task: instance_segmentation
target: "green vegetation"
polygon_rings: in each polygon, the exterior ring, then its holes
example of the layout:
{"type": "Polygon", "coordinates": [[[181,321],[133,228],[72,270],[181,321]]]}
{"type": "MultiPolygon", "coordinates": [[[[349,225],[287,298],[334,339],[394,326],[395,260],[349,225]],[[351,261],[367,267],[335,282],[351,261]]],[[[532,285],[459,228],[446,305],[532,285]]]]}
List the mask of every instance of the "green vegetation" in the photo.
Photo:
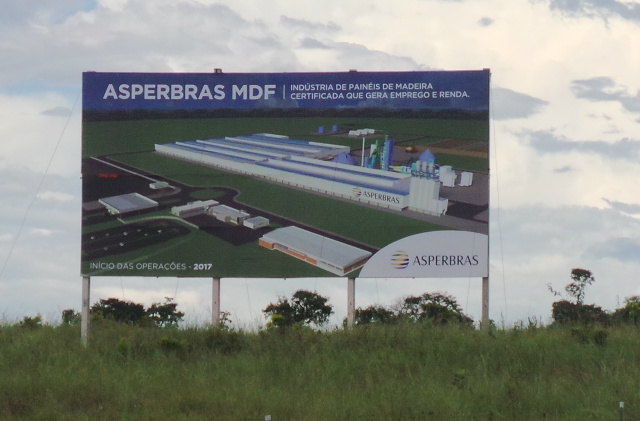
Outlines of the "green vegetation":
{"type": "Polygon", "coordinates": [[[489,163],[486,158],[481,158],[466,156],[455,155],[451,154],[439,153],[437,156],[439,162],[444,162],[449,165],[457,169],[485,172],[489,171],[488,167],[489,163]]]}
{"type": "MultiPolygon", "coordinates": [[[[169,327],[178,327],[178,323],[183,319],[184,313],[177,310],[177,305],[172,297],[165,297],[165,303],[154,303],[146,310],[142,304],[119,300],[115,298],[101,299],[91,307],[91,313],[92,319],[106,319],[121,323],[132,324],[147,326],[153,325],[164,328],[169,327]]],[[[64,315],[73,310],[65,310],[63,313],[63,323],[65,319],[64,315]]]]}
{"type": "MultiPolygon", "coordinates": [[[[619,402],[625,402],[625,420],[640,420],[640,389],[636,386],[640,373],[640,329],[637,325],[639,297],[628,297],[624,307],[615,311],[606,325],[582,319],[571,324],[555,322],[545,327],[531,320],[508,329],[498,329],[493,325],[477,331],[452,297],[436,292],[407,298],[394,310],[374,306],[359,310],[360,323],[351,329],[313,330],[310,325],[322,325],[333,310],[326,297],[300,289],[289,299],[282,297],[262,311],[272,318],[263,329],[249,332],[232,328],[226,312],[217,326],[177,328],[183,315],[171,298],[145,309],[142,305],[113,299],[101,300],[93,306],[91,335],[88,347],[82,347],[77,312],[64,309],[61,326],[44,325],[40,316],[26,317],[21,323],[0,325],[0,420],[260,420],[269,415],[276,420],[510,420],[598,421],[619,418],[619,402]]],[[[589,271],[575,268],[566,290],[583,305],[584,287],[596,280],[589,271]]]]}
{"type": "Polygon", "coordinates": [[[214,189],[208,189],[206,190],[201,190],[191,193],[191,197],[198,200],[203,200],[218,199],[224,195],[224,192],[220,190],[214,189]]]}
{"type": "Polygon", "coordinates": [[[458,304],[454,297],[441,293],[425,293],[419,296],[411,296],[404,298],[402,304],[395,309],[390,309],[377,305],[373,305],[369,307],[356,309],[355,314],[355,325],[379,324],[414,323],[427,323],[436,325],[453,324],[469,327],[473,327],[473,320],[462,312],[462,308],[458,304]]]}
{"type": "MultiPolygon", "coordinates": [[[[238,265],[236,260],[226,258],[230,249],[230,245],[222,239],[210,235],[200,230],[194,230],[189,235],[151,246],[122,255],[104,257],[99,260],[106,264],[113,262],[114,264],[125,261],[136,264],[140,262],[153,261],[170,263],[180,261],[188,254],[190,261],[199,262],[212,262],[218,272],[230,277],[268,277],[271,270],[291,276],[302,273],[310,277],[321,277],[330,275],[325,270],[308,264],[303,261],[293,258],[283,253],[261,247],[253,243],[233,246],[233,252],[239,255],[252,256],[251,260],[269,262],[269,266],[256,264],[238,265]],[[188,249],[184,248],[185,243],[189,245],[188,249]]],[[[82,262],[85,273],[95,276],[103,274],[106,270],[96,269],[88,270],[89,262],[82,262]]],[[[122,269],[119,273],[126,275],[139,275],[140,271],[136,269],[122,269]]],[[[197,272],[185,270],[185,276],[202,276],[197,272]]]]}
{"type": "Polygon", "coordinates": [[[219,327],[175,329],[146,328],[101,319],[93,323],[91,340],[87,349],[80,345],[78,325],[44,326],[0,325],[0,420],[261,420],[268,414],[275,420],[539,420],[618,420],[618,402],[625,402],[626,420],[640,418],[640,392],[636,386],[640,373],[640,330],[632,325],[606,329],[607,341],[583,340],[569,329],[531,327],[483,332],[454,325],[410,324],[372,325],[320,333],[304,326],[248,332],[219,327]]]}
{"type": "MultiPolygon", "coordinates": [[[[553,303],[552,308],[552,315],[555,324],[568,326],[583,325],[604,324],[602,325],[625,323],[629,321],[626,310],[633,305],[634,296],[627,299],[627,307],[624,309],[618,309],[614,314],[609,314],[599,306],[595,305],[588,305],[584,304],[585,291],[587,286],[595,283],[595,278],[590,270],[575,268],[571,271],[571,282],[565,286],[565,292],[576,302],[572,302],[565,298],[553,303]]],[[[555,290],[548,284],[549,291],[556,296],[562,296],[562,293],[555,290]]]]}
{"type": "Polygon", "coordinates": [[[298,324],[307,326],[312,324],[318,326],[325,324],[333,312],[332,306],[328,302],[328,298],[320,295],[314,292],[303,290],[298,290],[292,295],[291,299],[284,297],[280,297],[276,304],[272,303],[263,310],[266,316],[270,316],[270,321],[267,325],[268,327],[285,328],[298,324]]]}
{"type": "MultiPolygon", "coordinates": [[[[318,117],[292,117],[290,118],[200,118],[110,121],[102,122],[83,121],[83,158],[94,156],[153,150],[155,144],[183,140],[204,139],[216,137],[244,135],[256,133],[273,133],[287,135],[296,139],[361,147],[361,143],[345,135],[331,135],[317,136],[318,126],[329,127],[336,124],[343,130],[366,128],[372,128],[392,136],[396,142],[411,140],[413,145],[422,145],[445,139],[483,140],[488,142],[488,120],[463,120],[404,118],[318,117]]],[[[367,141],[367,146],[376,141],[374,137],[367,141]]],[[[384,138],[383,134],[377,138],[384,138]]]]}

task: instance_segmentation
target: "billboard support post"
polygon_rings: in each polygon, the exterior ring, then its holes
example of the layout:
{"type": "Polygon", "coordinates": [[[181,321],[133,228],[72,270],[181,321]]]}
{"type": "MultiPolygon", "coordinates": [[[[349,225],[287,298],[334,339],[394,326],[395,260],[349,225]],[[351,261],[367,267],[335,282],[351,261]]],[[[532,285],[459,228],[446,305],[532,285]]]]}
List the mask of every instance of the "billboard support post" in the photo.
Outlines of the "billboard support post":
{"type": "Polygon", "coordinates": [[[82,276],[82,297],[81,320],[81,340],[82,344],[86,347],[88,345],[88,341],[90,329],[90,276],[82,276]]]}
{"type": "Polygon", "coordinates": [[[352,328],[355,323],[355,278],[348,278],[347,299],[347,327],[352,328]]]}
{"type": "Polygon", "coordinates": [[[490,324],[489,313],[489,277],[482,277],[482,304],[481,327],[483,329],[488,329],[490,324]]]}
{"type": "Polygon", "coordinates": [[[212,325],[216,326],[220,321],[220,284],[221,286],[220,278],[213,278],[212,281],[212,325]]]}

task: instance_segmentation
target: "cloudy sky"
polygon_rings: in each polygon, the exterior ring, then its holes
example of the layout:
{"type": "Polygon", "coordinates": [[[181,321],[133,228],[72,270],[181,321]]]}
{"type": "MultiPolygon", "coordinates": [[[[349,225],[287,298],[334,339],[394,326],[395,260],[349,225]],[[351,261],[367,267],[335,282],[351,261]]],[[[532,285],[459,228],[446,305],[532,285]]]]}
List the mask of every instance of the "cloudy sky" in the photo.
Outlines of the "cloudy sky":
{"type": "MultiPolygon", "coordinates": [[[[0,19],[0,320],[11,322],[39,314],[52,323],[59,320],[61,310],[81,307],[80,246],[80,216],[81,72],[208,72],[220,67],[226,72],[271,72],[469,70],[492,69],[490,269],[490,316],[499,325],[534,319],[548,324],[554,298],[547,288],[549,282],[559,291],[570,281],[571,268],[591,269],[597,281],[587,289],[585,301],[612,310],[623,305],[625,297],[640,294],[640,2],[613,0],[371,0],[367,2],[271,0],[256,1],[244,0],[5,0],[0,19]]],[[[328,296],[336,311],[335,324],[346,315],[346,279],[315,278],[311,279],[223,279],[221,306],[240,327],[264,323],[261,308],[304,287],[328,296]]],[[[177,279],[92,277],[91,302],[110,297],[150,304],[172,295],[192,323],[204,323],[211,318],[211,281],[206,279],[177,279]]],[[[437,291],[450,293],[473,319],[480,320],[481,279],[434,280],[362,279],[356,280],[356,306],[392,305],[404,296],[437,291]]]]}

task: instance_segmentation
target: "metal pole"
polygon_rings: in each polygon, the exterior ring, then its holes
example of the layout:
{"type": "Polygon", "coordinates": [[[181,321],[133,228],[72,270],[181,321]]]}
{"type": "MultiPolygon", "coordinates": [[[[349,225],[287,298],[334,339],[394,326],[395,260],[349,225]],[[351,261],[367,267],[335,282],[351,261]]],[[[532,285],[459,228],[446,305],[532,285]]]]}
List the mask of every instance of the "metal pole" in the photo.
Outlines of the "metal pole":
{"type": "Polygon", "coordinates": [[[490,324],[489,313],[489,277],[482,277],[482,314],[481,329],[488,329],[490,324]]]}
{"type": "Polygon", "coordinates": [[[213,278],[212,281],[212,325],[217,326],[220,321],[220,284],[221,286],[220,278],[213,278]]]}
{"type": "Polygon", "coordinates": [[[355,278],[348,278],[348,282],[347,317],[347,327],[352,328],[355,323],[355,278]]]}
{"type": "Polygon", "coordinates": [[[88,344],[89,335],[90,331],[90,276],[82,276],[82,297],[81,320],[81,341],[85,348],[88,344]]]}
{"type": "MultiPolygon", "coordinates": [[[[486,330],[490,329],[489,308],[489,278],[490,244],[489,240],[487,238],[487,277],[482,277],[482,314],[481,329],[486,330]]],[[[489,206],[491,202],[490,197],[491,186],[490,183],[491,174],[490,167],[490,149],[491,143],[489,140],[488,161],[487,159],[488,168],[487,168],[489,188],[488,194],[489,206]]],[[[488,92],[491,92],[491,74],[489,70],[488,87],[488,92]]],[[[489,125],[487,128],[487,139],[490,140],[491,129],[489,125]]],[[[488,208],[489,216],[490,221],[490,205],[488,208]]],[[[491,234],[488,231],[487,234],[491,234]]]]}

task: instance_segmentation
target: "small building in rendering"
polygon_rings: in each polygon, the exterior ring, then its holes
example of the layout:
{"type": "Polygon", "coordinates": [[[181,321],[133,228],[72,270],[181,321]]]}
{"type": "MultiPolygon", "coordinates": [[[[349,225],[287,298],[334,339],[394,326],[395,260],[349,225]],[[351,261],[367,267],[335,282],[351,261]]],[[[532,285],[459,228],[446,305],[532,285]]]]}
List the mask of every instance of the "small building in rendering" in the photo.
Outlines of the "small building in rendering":
{"type": "Polygon", "coordinates": [[[244,220],[243,223],[244,226],[255,230],[261,228],[268,227],[270,223],[269,219],[261,216],[256,216],[244,220]]]}
{"type": "Polygon", "coordinates": [[[250,214],[243,211],[238,210],[225,205],[217,205],[209,208],[206,212],[209,215],[214,217],[222,222],[234,224],[238,225],[242,225],[244,220],[250,217],[250,214]]]}
{"type": "Polygon", "coordinates": [[[171,213],[176,216],[184,218],[198,215],[206,213],[210,207],[215,206],[219,204],[219,202],[212,200],[208,200],[204,201],[196,201],[185,204],[186,205],[175,206],[171,208],[171,213]]]}

